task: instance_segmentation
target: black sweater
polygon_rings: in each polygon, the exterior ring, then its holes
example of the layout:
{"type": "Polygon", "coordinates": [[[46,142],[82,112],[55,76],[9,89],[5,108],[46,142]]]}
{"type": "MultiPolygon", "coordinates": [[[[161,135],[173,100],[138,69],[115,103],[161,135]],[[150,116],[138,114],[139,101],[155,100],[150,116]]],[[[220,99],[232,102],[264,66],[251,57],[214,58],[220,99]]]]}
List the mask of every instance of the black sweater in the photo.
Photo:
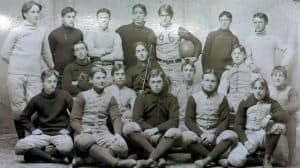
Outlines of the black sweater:
{"type": "Polygon", "coordinates": [[[61,90],[56,90],[55,92],[49,95],[42,91],[41,93],[32,98],[24,110],[21,116],[21,120],[22,124],[30,133],[34,130],[38,128],[43,131],[44,134],[51,135],[55,135],[59,134],[58,132],[62,129],[68,129],[69,123],[69,117],[68,110],[71,111],[73,100],[72,96],[68,92],[61,90]],[[35,128],[31,120],[31,116],[37,111],[37,124],[35,128]]]}

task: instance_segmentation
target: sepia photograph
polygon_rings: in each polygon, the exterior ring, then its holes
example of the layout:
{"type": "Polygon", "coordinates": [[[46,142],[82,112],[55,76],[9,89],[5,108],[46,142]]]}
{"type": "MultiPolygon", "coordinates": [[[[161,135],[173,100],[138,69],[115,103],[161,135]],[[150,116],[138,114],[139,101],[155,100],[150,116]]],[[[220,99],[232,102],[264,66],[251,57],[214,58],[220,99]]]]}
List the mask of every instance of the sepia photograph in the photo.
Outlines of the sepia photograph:
{"type": "Polygon", "coordinates": [[[112,168],[209,168],[246,167],[251,168],[300,167],[300,124],[299,103],[300,79],[300,0],[112,0],[0,0],[0,168],[70,168],[89,167],[112,168]]]}

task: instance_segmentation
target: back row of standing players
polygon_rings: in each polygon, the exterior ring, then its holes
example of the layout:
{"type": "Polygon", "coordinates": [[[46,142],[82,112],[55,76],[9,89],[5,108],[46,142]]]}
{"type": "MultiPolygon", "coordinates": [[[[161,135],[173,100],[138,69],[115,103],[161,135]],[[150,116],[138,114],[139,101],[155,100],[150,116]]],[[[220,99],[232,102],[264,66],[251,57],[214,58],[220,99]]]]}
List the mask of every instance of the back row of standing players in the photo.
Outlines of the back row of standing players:
{"type": "MultiPolygon", "coordinates": [[[[124,63],[127,68],[127,85],[139,94],[143,94],[149,90],[149,76],[152,69],[160,69],[168,76],[172,93],[178,97],[180,109],[181,126],[185,127],[183,123],[188,97],[202,89],[200,85],[192,82],[196,69],[193,63],[195,57],[199,57],[202,51],[201,42],[192,34],[172,21],[174,12],[170,5],[162,5],[158,11],[161,23],[153,30],[144,26],[147,13],[146,7],[141,3],[132,7],[133,23],[122,26],[115,31],[109,30],[109,22],[111,18],[111,12],[104,7],[96,12],[99,29],[87,32],[84,38],[82,32],[74,27],[74,20],[77,13],[73,8],[69,7],[64,8],[61,13],[63,25],[56,29],[47,37],[44,29],[38,25],[39,14],[42,8],[39,4],[32,2],[24,4],[22,9],[23,23],[10,31],[2,49],[2,58],[9,63],[8,78],[9,95],[17,132],[20,138],[25,136],[20,120],[20,116],[28,101],[41,90],[40,74],[44,61],[49,69],[55,68],[60,74],[58,87],[67,90],[74,98],[79,92],[92,88],[88,74],[92,66],[97,66],[103,68],[108,76],[108,84],[117,99],[119,91],[116,91],[115,85],[111,85],[114,77],[115,82],[125,80],[122,74],[117,77],[118,73],[114,74],[116,70],[112,71],[113,67],[124,63]],[[179,52],[180,44],[184,39],[192,42],[194,46],[194,53],[192,57],[183,59],[179,52]]],[[[246,41],[246,49],[239,45],[239,40],[229,29],[232,19],[230,12],[224,11],[219,14],[220,29],[210,32],[206,40],[202,55],[202,66],[203,72],[207,69],[214,69],[218,78],[221,77],[218,93],[226,94],[234,116],[237,111],[241,100],[247,98],[250,94],[250,84],[256,76],[262,76],[269,80],[275,63],[275,53],[278,48],[287,55],[282,62],[282,67],[276,67],[273,74],[275,87],[271,87],[271,95],[285,106],[296,101],[295,90],[286,85],[287,74],[286,69],[291,58],[283,44],[273,36],[266,33],[266,26],[269,18],[263,13],[256,13],[253,17],[253,22],[255,26],[255,34],[246,41]]],[[[294,136],[290,143],[295,144],[294,136]]],[[[131,108],[134,101],[130,101],[131,108]]],[[[290,150],[294,148],[292,144],[290,150]]],[[[294,114],[290,115],[295,118],[294,114]]]]}

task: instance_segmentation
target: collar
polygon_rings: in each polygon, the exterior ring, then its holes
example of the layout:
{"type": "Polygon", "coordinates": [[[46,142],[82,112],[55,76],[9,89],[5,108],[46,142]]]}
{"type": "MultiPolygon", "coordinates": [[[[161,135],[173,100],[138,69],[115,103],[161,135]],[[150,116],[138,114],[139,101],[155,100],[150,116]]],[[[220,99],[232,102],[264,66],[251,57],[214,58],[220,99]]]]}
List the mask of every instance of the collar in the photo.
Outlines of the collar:
{"type": "Polygon", "coordinates": [[[135,24],[134,20],[132,23],[132,24],[134,27],[139,28],[143,28],[145,25],[145,21],[141,24],[143,25],[139,25],[135,24]]]}
{"type": "Polygon", "coordinates": [[[63,23],[61,27],[65,30],[73,30],[74,28],[75,27],[71,27],[65,26],[63,23]]]}
{"type": "Polygon", "coordinates": [[[99,94],[103,93],[104,89],[105,88],[98,88],[94,86],[92,87],[94,88],[92,88],[95,92],[99,94]]]}
{"type": "Polygon", "coordinates": [[[219,28],[218,31],[223,32],[227,32],[231,33],[230,29],[223,29],[219,28]]]}
{"type": "Polygon", "coordinates": [[[82,66],[89,65],[90,64],[90,60],[87,58],[83,60],[79,59],[77,59],[76,58],[75,63],[82,66]]]}
{"type": "Polygon", "coordinates": [[[22,24],[26,27],[33,29],[35,29],[39,26],[36,25],[33,25],[33,24],[26,20],[24,20],[22,24]]]}
{"type": "Polygon", "coordinates": [[[43,88],[41,94],[41,95],[46,98],[50,99],[56,97],[57,93],[57,90],[56,90],[50,94],[45,93],[43,88]]]}
{"type": "Polygon", "coordinates": [[[190,87],[193,86],[193,81],[184,81],[184,83],[186,87],[190,87]]]}
{"type": "Polygon", "coordinates": [[[201,89],[201,93],[203,94],[203,97],[204,95],[207,99],[213,97],[217,95],[217,91],[216,90],[212,92],[208,92],[203,90],[204,89],[201,89]]]}
{"type": "Polygon", "coordinates": [[[267,34],[266,28],[264,31],[260,32],[255,32],[257,36],[263,36],[267,34]]]}

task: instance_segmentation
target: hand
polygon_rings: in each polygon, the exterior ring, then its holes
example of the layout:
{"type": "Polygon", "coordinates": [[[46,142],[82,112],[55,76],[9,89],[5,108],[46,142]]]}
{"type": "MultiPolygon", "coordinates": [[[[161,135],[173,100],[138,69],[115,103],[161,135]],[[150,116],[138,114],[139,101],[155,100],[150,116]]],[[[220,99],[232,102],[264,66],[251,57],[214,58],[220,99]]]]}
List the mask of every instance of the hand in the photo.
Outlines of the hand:
{"type": "Polygon", "coordinates": [[[154,128],[144,130],[143,134],[144,133],[147,137],[149,137],[155,134],[159,131],[158,128],[154,127],[154,128]]]}
{"type": "Polygon", "coordinates": [[[40,130],[40,129],[36,129],[32,131],[32,135],[40,135],[44,133],[40,130]]]}
{"type": "Polygon", "coordinates": [[[77,86],[79,82],[77,81],[72,81],[72,85],[75,86],[77,86]]]}
{"type": "Polygon", "coordinates": [[[201,139],[203,143],[203,144],[208,145],[213,143],[215,139],[215,135],[210,133],[204,132],[206,133],[202,133],[201,135],[201,139]]]}
{"type": "Polygon", "coordinates": [[[271,115],[268,115],[262,120],[261,124],[261,128],[267,128],[265,127],[269,124],[271,117],[271,115]]]}
{"type": "Polygon", "coordinates": [[[81,133],[81,134],[84,133],[92,133],[92,130],[90,128],[86,128],[82,130],[81,133]]]}
{"type": "Polygon", "coordinates": [[[66,129],[62,129],[58,132],[62,135],[69,135],[71,133],[66,129]]]}
{"type": "Polygon", "coordinates": [[[113,50],[113,48],[106,48],[105,51],[105,55],[111,54],[113,50]]]}

